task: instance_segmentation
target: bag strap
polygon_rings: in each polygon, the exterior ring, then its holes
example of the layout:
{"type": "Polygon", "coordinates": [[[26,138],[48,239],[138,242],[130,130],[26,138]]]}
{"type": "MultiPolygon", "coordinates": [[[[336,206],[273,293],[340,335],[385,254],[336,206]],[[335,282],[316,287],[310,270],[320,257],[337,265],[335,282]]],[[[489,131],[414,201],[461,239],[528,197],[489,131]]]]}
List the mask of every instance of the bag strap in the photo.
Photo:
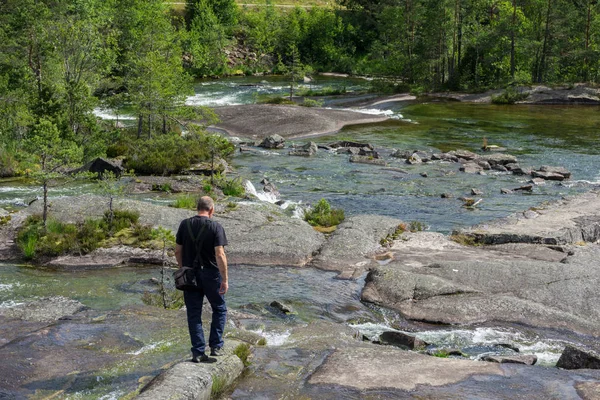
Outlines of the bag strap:
{"type": "Polygon", "coordinates": [[[203,223],[201,224],[201,228],[196,236],[194,235],[191,222],[192,218],[188,218],[190,219],[187,219],[187,225],[190,237],[193,241],[195,245],[196,249],[196,256],[195,260],[199,261],[201,265],[202,264],[201,253],[201,247],[202,241],[200,241],[201,238],[204,231],[206,227],[207,223],[203,223]]]}

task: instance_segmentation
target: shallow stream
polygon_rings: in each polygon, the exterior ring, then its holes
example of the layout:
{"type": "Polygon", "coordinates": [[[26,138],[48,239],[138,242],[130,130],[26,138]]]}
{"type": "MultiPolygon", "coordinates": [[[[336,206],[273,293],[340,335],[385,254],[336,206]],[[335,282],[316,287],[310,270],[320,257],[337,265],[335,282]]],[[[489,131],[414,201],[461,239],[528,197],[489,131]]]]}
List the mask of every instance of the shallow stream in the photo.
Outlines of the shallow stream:
{"type": "MultiPolygon", "coordinates": [[[[290,157],[287,150],[262,151],[258,154],[236,153],[233,162],[239,176],[258,185],[265,176],[278,187],[282,199],[305,204],[325,198],[348,214],[368,213],[389,215],[408,221],[421,221],[434,231],[446,232],[503,217],[560,197],[600,187],[600,148],[597,141],[600,128],[599,107],[476,105],[444,102],[414,103],[383,103],[365,112],[390,115],[392,121],[376,125],[350,127],[337,134],[311,139],[321,144],[343,139],[372,143],[390,164],[407,172],[392,171],[369,165],[351,164],[346,156],[320,151],[314,158],[290,157]],[[500,189],[522,186],[528,179],[498,172],[476,175],[460,173],[456,164],[438,162],[424,165],[410,166],[389,157],[392,149],[438,151],[461,149],[477,151],[486,137],[488,143],[505,147],[525,166],[553,165],[566,167],[574,173],[570,181],[536,186],[531,194],[500,195],[500,189]],[[483,200],[476,209],[466,210],[457,198],[470,194],[472,187],[484,191],[483,200]],[[451,193],[455,198],[443,199],[440,193],[451,193]]],[[[239,267],[231,267],[231,285],[228,301],[231,308],[260,315],[266,322],[250,328],[266,336],[269,346],[285,346],[291,328],[317,320],[346,324],[371,337],[390,327],[406,331],[418,331],[418,336],[432,344],[431,349],[458,348],[474,360],[485,354],[507,352],[500,344],[512,344],[526,354],[537,354],[541,365],[554,365],[564,345],[563,338],[557,333],[534,331],[516,326],[500,327],[486,326],[469,329],[426,326],[409,323],[393,312],[361,304],[359,297],[364,281],[338,281],[333,273],[306,269],[239,267]],[[267,305],[275,299],[290,305],[297,313],[285,317],[267,305]]],[[[6,264],[0,266],[0,307],[8,307],[36,298],[61,295],[77,300],[94,310],[103,312],[141,304],[142,292],[151,289],[146,280],[159,274],[157,268],[123,268],[112,270],[73,272],[56,272],[6,264]]],[[[270,78],[233,78],[210,82],[199,82],[196,86],[197,93],[187,103],[211,106],[254,103],[259,94],[285,94],[289,88],[284,80],[270,78]]],[[[169,349],[160,355],[153,354],[144,368],[129,370],[113,389],[100,384],[84,392],[71,393],[70,398],[112,398],[134,389],[140,376],[156,371],[176,355],[185,356],[188,343],[166,343],[158,336],[145,345],[160,345],[169,349]]],[[[0,182],[0,207],[22,207],[41,193],[39,188],[12,181],[0,182]]],[[[322,78],[305,87],[345,87],[350,91],[365,90],[368,81],[339,78],[322,78]]],[[[51,196],[80,194],[93,190],[90,185],[72,185],[52,190],[51,196]]],[[[164,195],[143,195],[143,200],[165,203],[164,195]]],[[[243,398],[250,383],[242,384],[234,398],[243,398]]],[[[281,363],[292,362],[293,356],[282,355],[281,363]]],[[[179,331],[184,338],[186,330],[183,320],[179,331]]],[[[337,100],[329,99],[324,105],[334,106],[337,100]]],[[[147,351],[130,357],[148,357],[147,351]]]]}

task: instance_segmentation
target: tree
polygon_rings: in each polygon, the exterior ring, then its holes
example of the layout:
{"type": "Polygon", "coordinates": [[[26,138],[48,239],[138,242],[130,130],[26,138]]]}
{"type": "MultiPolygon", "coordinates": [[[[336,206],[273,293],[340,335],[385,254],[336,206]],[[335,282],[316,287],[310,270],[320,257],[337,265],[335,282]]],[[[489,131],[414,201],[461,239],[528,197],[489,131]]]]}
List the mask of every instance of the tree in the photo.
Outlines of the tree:
{"type": "Polygon", "coordinates": [[[83,154],[82,150],[75,142],[67,140],[61,140],[58,128],[54,123],[46,119],[41,119],[35,126],[26,141],[25,145],[27,150],[36,157],[40,164],[38,170],[32,174],[33,178],[42,184],[43,190],[43,224],[46,225],[48,210],[48,188],[52,180],[65,176],[64,167],[82,160],[83,154]]]}

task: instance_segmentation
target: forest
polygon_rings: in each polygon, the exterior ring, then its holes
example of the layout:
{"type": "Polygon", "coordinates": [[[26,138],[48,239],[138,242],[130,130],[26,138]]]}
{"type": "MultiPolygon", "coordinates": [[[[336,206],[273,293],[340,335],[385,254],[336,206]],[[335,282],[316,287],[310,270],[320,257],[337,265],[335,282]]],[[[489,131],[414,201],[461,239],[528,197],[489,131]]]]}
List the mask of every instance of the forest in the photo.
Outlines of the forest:
{"type": "Polygon", "coordinates": [[[97,156],[126,156],[135,171],[147,173],[174,173],[194,161],[208,159],[211,148],[230,153],[227,144],[207,134],[202,128],[215,120],[210,110],[185,106],[185,97],[192,93],[192,84],[197,78],[259,73],[280,74],[338,72],[377,77],[388,89],[420,92],[436,90],[474,91],[525,84],[569,84],[577,82],[596,83],[600,75],[600,6],[596,0],[343,0],[325,7],[280,8],[269,2],[257,7],[238,6],[233,0],[188,0],[182,9],[159,0],[4,0],[0,5],[0,176],[12,176],[41,170],[48,176],[68,164],[83,162],[97,156]],[[124,110],[136,116],[136,128],[120,129],[98,119],[92,111],[100,105],[118,112],[124,110]],[[234,59],[230,55],[241,49],[249,56],[234,59]],[[180,159],[181,166],[170,165],[172,159],[180,159]],[[181,137],[182,128],[191,133],[181,137]],[[193,125],[186,121],[204,121],[193,125]]]}

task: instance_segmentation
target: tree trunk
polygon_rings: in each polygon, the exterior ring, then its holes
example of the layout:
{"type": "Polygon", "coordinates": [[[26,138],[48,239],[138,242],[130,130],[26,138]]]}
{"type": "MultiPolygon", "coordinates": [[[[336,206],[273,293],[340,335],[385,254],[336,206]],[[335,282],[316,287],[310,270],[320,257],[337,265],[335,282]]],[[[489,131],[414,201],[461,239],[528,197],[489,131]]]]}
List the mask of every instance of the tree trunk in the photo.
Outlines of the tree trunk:
{"type": "Polygon", "coordinates": [[[514,82],[515,76],[515,72],[516,68],[515,63],[515,56],[516,26],[516,0],[512,0],[513,8],[512,24],[511,35],[511,42],[510,63],[511,77],[514,82]]]}
{"type": "Polygon", "coordinates": [[[143,122],[143,115],[140,114],[138,118],[138,124],[137,135],[137,139],[140,139],[142,134],[143,122]]]}
{"type": "Polygon", "coordinates": [[[48,195],[47,197],[48,189],[48,185],[47,180],[44,180],[43,185],[43,223],[44,229],[46,228],[47,224],[48,204],[48,195]]]}
{"type": "Polygon", "coordinates": [[[583,78],[586,83],[589,79],[588,56],[589,45],[590,39],[590,31],[592,8],[592,1],[588,0],[587,11],[586,29],[585,36],[584,60],[583,71],[584,75],[583,78]]]}
{"type": "Polygon", "coordinates": [[[537,75],[537,83],[543,83],[543,77],[545,74],[545,66],[546,60],[547,44],[549,36],[549,23],[550,19],[551,11],[552,0],[548,0],[546,18],[545,31],[543,43],[542,52],[538,66],[537,75]]]}

